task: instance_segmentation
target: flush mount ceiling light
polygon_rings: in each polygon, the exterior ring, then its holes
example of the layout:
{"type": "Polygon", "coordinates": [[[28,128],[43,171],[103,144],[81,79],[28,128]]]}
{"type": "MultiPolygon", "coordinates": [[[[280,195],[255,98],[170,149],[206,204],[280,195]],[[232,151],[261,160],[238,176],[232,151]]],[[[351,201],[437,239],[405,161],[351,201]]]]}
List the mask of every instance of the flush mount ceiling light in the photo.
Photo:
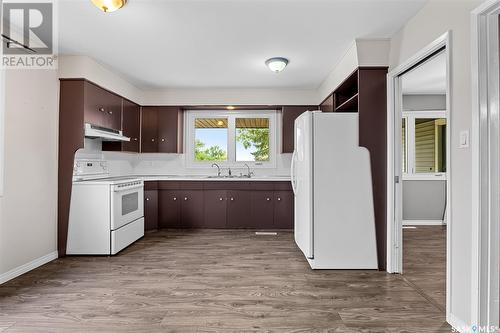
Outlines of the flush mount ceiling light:
{"type": "Polygon", "coordinates": [[[265,61],[265,63],[271,71],[278,73],[279,72],[283,71],[287,65],[289,61],[288,59],[281,57],[274,57],[269,59],[265,61]]]}
{"type": "Polygon", "coordinates": [[[92,0],[93,4],[104,12],[107,13],[115,11],[123,7],[127,2],[127,0],[92,0]]]}

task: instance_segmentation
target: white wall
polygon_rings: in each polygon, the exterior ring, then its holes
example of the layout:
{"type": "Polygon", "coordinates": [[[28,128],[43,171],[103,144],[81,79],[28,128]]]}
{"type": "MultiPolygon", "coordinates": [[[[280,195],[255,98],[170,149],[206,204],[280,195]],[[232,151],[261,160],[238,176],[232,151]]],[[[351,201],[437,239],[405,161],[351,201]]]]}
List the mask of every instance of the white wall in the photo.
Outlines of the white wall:
{"type": "Polygon", "coordinates": [[[58,60],[58,72],[59,78],[85,78],[138,104],[142,104],[143,91],[131,84],[124,78],[105,67],[90,57],[84,56],[60,56],[58,60]]]}
{"type": "Polygon", "coordinates": [[[145,91],[143,94],[144,105],[186,105],[190,106],[199,105],[303,105],[318,104],[318,95],[316,90],[282,89],[222,89],[165,89],[145,91]]]}
{"type": "Polygon", "coordinates": [[[58,104],[59,86],[56,71],[46,70],[8,70],[6,74],[5,141],[5,180],[4,195],[0,199],[0,283],[7,277],[12,277],[13,270],[45,256],[53,257],[57,248],[57,169],[58,104]]]}
{"type": "Polygon", "coordinates": [[[390,39],[355,39],[344,55],[331,71],[322,83],[318,88],[318,99],[315,104],[319,104],[341,84],[357,67],[364,66],[370,67],[371,66],[389,66],[390,39]]]}
{"type": "Polygon", "coordinates": [[[470,13],[482,1],[472,0],[455,0],[451,1],[435,0],[430,0],[417,15],[410,20],[401,31],[394,36],[391,42],[390,65],[394,68],[450,29],[452,33],[452,44],[451,49],[452,61],[451,78],[452,82],[451,93],[451,153],[452,177],[450,182],[451,188],[452,217],[449,222],[452,226],[451,256],[451,291],[452,295],[450,307],[452,320],[455,325],[470,324],[471,318],[471,236],[472,232],[471,227],[472,216],[471,179],[472,156],[470,149],[458,149],[458,137],[461,130],[471,128],[472,117],[471,112],[471,38],[470,34],[471,30],[470,13]]]}
{"type": "Polygon", "coordinates": [[[358,58],[357,51],[356,42],[353,42],[349,49],[347,50],[345,54],[341,59],[335,66],[318,89],[319,97],[317,104],[321,103],[326,97],[334,91],[336,87],[354,71],[358,66],[358,58]]]}
{"type": "Polygon", "coordinates": [[[446,110],[446,95],[403,95],[403,111],[433,111],[442,110],[440,111],[446,110]]]}

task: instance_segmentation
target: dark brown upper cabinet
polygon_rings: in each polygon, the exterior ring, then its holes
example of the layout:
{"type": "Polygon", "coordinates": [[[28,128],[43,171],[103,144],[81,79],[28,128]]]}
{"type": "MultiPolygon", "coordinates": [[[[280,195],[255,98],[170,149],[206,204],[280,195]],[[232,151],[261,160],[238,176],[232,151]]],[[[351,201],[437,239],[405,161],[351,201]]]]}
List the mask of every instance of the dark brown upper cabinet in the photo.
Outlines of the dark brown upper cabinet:
{"type": "Polygon", "coordinates": [[[294,149],[294,123],[296,118],[302,113],[307,111],[318,110],[318,106],[284,106],[282,109],[282,153],[292,153],[294,149]]]}
{"type": "Polygon", "coordinates": [[[90,82],[85,81],[84,86],[84,119],[85,123],[90,123],[96,125],[117,130],[121,130],[121,123],[122,117],[121,113],[122,109],[122,98],[90,82]]]}
{"type": "Polygon", "coordinates": [[[141,127],[141,152],[146,153],[151,153],[158,152],[158,108],[154,107],[143,107],[141,112],[142,116],[141,127]]]}
{"type": "Polygon", "coordinates": [[[181,107],[172,106],[160,107],[152,106],[142,107],[142,123],[141,152],[146,153],[182,153],[182,137],[183,115],[181,107]]]}
{"type": "Polygon", "coordinates": [[[122,120],[122,129],[125,136],[130,138],[130,142],[123,142],[122,147],[122,151],[135,152],[139,152],[140,128],[140,106],[134,103],[124,99],[123,101],[122,120]]]}
{"type": "Polygon", "coordinates": [[[339,85],[333,94],[333,106],[334,112],[358,112],[359,88],[359,81],[358,83],[359,76],[358,74],[359,70],[356,70],[339,85]]]}
{"type": "Polygon", "coordinates": [[[331,94],[320,104],[320,110],[323,112],[334,112],[334,96],[335,95],[331,94]]]}
{"type": "Polygon", "coordinates": [[[112,142],[104,141],[102,144],[102,151],[117,151],[138,153],[140,148],[140,106],[130,101],[123,99],[122,112],[122,127],[123,135],[130,138],[130,141],[125,141],[121,142],[113,141],[112,142]]]}

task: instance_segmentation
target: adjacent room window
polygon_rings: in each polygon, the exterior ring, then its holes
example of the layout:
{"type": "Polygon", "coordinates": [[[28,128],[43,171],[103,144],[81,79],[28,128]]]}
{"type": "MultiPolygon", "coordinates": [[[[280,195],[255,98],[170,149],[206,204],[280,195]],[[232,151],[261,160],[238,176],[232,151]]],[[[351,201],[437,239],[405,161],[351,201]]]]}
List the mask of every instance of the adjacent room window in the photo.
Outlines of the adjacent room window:
{"type": "Polygon", "coordinates": [[[432,176],[441,175],[444,177],[446,172],[446,149],[447,145],[446,138],[447,129],[446,116],[446,112],[411,111],[413,112],[404,112],[402,126],[402,170],[406,177],[431,175],[432,176]]]}
{"type": "Polygon", "coordinates": [[[213,111],[186,111],[186,149],[188,166],[209,167],[214,163],[230,166],[241,166],[246,163],[252,166],[273,166],[275,154],[275,111],[213,111]]]}

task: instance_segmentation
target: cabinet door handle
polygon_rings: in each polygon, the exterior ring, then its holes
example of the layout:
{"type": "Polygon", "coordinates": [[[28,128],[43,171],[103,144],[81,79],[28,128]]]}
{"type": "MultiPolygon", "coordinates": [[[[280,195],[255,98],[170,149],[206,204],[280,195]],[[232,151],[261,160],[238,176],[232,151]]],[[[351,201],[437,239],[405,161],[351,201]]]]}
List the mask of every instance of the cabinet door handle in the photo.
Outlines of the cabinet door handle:
{"type": "Polygon", "coordinates": [[[133,141],[138,141],[138,138],[133,138],[133,141]]]}
{"type": "Polygon", "coordinates": [[[270,201],[270,198],[266,198],[266,201],[270,201]]]}
{"type": "Polygon", "coordinates": [[[146,201],[149,201],[150,199],[151,198],[146,198],[146,201]]]}
{"type": "Polygon", "coordinates": [[[156,140],[153,138],[150,140],[153,142],[156,140]]]}
{"type": "Polygon", "coordinates": [[[281,201],[281,198],[279,197],[278,196],[277,201],[281,201]]]}
{"type": "Polygon", "coordinates": [[[113,111],[108,111],[108,114],[112,115],[113,113],[113,111]]]}
{"type": "Polygon", "coordinates": [[[162,137],[161,142],[165,142],[165,139],[163,138],[162,137]]]}
{"type": "Polygon", "coordinates": [[[175,197],[174,196],[173,201],[176,201],[178,199],[175,197]]]}
{"type": "Polygon", "coordinates": [[[103,107],[99,107],[98,110],[101,112],[105,112],[105,109],[103,107]]]}
{"type": "Polygon", "coordinates": [[[232,197],[231,196],[230,201],[234,201],[234,198],[232,197]]]}
{"type": "Polygon", "coordinates": [[[223,201],[223,198],[219,198],[220,201],[223,201]]]}
{"type": "Polygon", "coordinates": [[[185,196],[184,201],[187,201],[189,199],[186,197],[185,196]]]}

